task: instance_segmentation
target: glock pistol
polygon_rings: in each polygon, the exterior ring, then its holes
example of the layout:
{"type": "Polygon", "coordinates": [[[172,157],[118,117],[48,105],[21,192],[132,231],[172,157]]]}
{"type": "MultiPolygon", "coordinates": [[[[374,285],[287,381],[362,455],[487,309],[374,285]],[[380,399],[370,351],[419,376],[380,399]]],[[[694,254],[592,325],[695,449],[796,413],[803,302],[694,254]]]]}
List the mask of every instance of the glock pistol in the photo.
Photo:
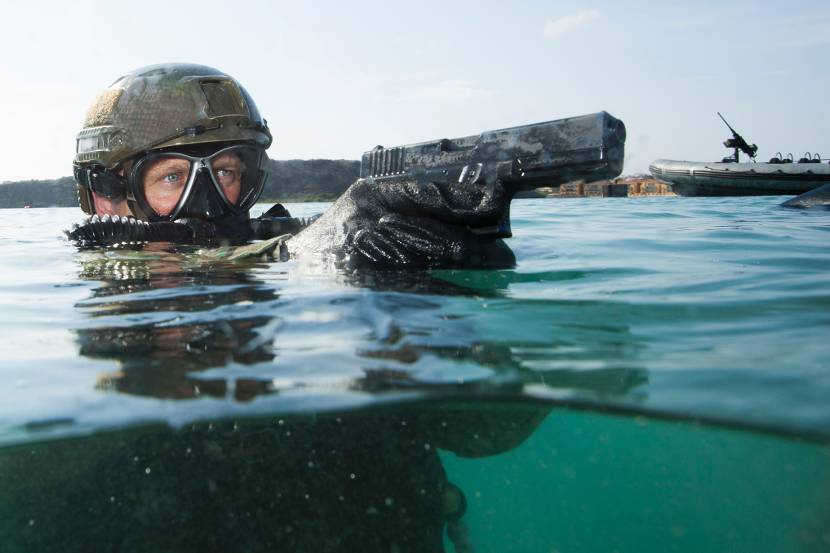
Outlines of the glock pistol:
{"type": "Polygon", "coordinates": [[[364,153],[361,160],[360,179],[371,179],[379,185],[392,180],[415,180],[419,182],[445,183],[454,186],[493,188],[500,182],[507,199],[504,213],[496,225],[470,229],[482,237],[503,238],[511,236],[509,205],[516,193],[540,187],[557,187],[564,183],[581,179],[592,181],[613,178],[622,172],[626,131],[623,122],[604,112],[484,132],[478,135],[449,139],[443,139],[389,148],[378,146],[364,153]]]}

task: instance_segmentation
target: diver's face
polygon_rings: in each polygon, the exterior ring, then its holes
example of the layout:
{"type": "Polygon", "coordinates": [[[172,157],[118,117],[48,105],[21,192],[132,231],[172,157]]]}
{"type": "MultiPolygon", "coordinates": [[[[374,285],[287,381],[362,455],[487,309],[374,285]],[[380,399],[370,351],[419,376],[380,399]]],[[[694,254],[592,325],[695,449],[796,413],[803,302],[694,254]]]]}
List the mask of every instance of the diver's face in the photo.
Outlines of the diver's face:
{"type": "Polygon", "coordinates": [[[126,199],[111,199],[97,193],[93,192],[94,205],[96,214],[100,216],[106,215],[133,216],[126,199]]]}
{"type": "MultiPolygon", "coordinates": [[[[187,159],[172,157],[161,157],[148,162],[147,167],[142,171],[141,184],[147,203],[158,215],[166,216],[172,213],[183,194],[192,168],[192,162],[187,159]]],[[[240,197],[243,166],[238,155],[228,152],[216,157],[211,160],[210,167],[215,181],[220,186],[225,197],[230,204],[236,204],[240,197]]]]}

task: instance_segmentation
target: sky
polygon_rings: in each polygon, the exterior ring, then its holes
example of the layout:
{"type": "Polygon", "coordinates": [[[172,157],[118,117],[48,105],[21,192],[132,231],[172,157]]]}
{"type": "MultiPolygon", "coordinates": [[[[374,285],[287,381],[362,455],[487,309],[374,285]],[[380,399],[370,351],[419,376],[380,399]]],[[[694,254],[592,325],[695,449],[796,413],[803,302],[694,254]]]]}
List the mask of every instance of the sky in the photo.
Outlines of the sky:
{"type": "Polygon", "coordinates": [[[748,141],[759,145],[759,159],[780,152],[798,157],[808,150],[830,158],[830,105],[826,99],[830,84],[830,2],[801,1],[595,2],[543,1],[296,2],[214,1],[98,1],[52,2],[0,0],[5,25],[0,36],[0,117],[0,182],[69,176],[77,132],[94,97],[124,73],[149,64],[187,61],[215,67],[237,78],[252,95],[275,136],[271,159],[355,159],[375,145],[393,146],[603,111],[625,121],[628,131],[624,174],[644,173],[653,159],[718,160],[729,153],[721,144],[730,135],[715,113],[719,110],[748,141]]]}

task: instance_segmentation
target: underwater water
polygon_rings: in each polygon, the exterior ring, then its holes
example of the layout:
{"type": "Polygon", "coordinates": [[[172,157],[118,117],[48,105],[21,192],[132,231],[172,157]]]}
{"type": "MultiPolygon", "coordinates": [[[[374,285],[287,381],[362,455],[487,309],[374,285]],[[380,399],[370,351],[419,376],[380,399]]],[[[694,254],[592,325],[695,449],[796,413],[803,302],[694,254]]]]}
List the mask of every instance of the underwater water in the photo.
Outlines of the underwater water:
{"type": "MultiPolygon", "coordinates": [[[[515,200],[512,214],[517,267],[505,270],[342,273],[298,262],[210,261],[191,251],[77,251],[60,233],[81,218],[78,209],[0,210],[0,441],[0,542],[2,551],[446,551],[580,552],[585,551],[829,551],[830,547],[830,221],[829,213],[780,209],[781,198],[656,198],[515,200]]],[[[320,212],[326,204],[288,205],[296,217],[320,212]]]]}

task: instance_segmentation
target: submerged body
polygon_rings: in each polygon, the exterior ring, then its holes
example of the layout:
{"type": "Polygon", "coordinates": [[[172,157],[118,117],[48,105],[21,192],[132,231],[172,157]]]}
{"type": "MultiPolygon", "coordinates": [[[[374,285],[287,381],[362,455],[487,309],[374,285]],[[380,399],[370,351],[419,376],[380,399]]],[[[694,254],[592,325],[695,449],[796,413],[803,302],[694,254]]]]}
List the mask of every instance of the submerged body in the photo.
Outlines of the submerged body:
{"type": "Polygon", "coordinates": [[[0,490],[4,499],[1,510],[0,535],[6,553],[111,551],[122,553],[173,551],[180,553],[218,551],[242,553],[288,551],[351,552],[358,551],[385,553],[392,551],[432,553],[442,551],[445,525],[452,527],[465,513],[464,493],[448,481],[437,448],[456,447],[466,457],[499,452],[524,440],[542,420],[548,409],[539,409],[491,419],[491,425],[446,410],[347,414],[338,416],[198,424],[179,430],[155,427],[107,433],[91,438],[34,446],[0,454],[0,490]],[[481,439],[463,438],[469,445],[460,442],[461,430],[480,433],[481,439]]]}

